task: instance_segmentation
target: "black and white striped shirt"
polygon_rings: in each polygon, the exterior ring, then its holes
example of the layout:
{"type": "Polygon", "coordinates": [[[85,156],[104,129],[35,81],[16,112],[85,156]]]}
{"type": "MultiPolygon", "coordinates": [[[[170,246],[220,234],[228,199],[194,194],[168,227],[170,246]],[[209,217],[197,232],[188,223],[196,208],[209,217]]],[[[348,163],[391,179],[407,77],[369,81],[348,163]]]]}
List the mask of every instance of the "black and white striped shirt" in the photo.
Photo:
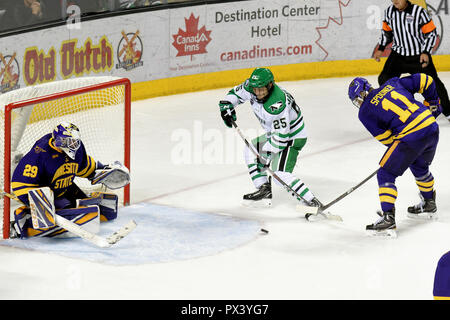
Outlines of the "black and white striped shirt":
{"type": "Polygon", "coordinates": [[[392,50],[403,56],[408,56],[419,55],[422,53],[430,53],[436,42],[437,36],[436,28],[432,20],[426,10],[420,6],[412,4],[408,0],[408,7],[401,12],[392,5],[385,10],[385,15],[383,23],[379,49],[382,51],[389,43],[393,41],[392,50]]]}

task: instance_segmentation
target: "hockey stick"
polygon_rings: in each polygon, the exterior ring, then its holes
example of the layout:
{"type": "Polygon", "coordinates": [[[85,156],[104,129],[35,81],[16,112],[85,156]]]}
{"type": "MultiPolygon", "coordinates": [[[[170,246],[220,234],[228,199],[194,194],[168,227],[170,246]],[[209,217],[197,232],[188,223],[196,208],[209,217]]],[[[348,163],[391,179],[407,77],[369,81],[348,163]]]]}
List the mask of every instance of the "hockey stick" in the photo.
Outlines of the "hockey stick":
{"type": "Polygon", "coordinates": [[[377,174],[378,170],[377,168],[373,173],[372,173],[366,178],[356,185],[352,187],[341,195],[332,201],[322,207],[323,211],[324,210],[328,208],[342,199],[357,189],[368,181],[375,175],[377,174]]]}
{"type": "MultiPolygon", "coordinates": [[[[279,177],[274,171],[267,167],[266,171],[267,170],[275,180],[276,180],[282,185],[283,185],[288,192],[292,192],[295,196],[303,200],[309,206],[303,206],[297,205],[297,210],[305,213],[305,218],[308,219],[310,215],[316,215],[320,214],[326,218],[332,220],[342,221],[342,218],[339,216],[324,212],[319,207],[315,207],[308,201],[307,201],[294,190],[279,177]],[[300,210],[301,207],[304,210],[300,210]]],[[[241,137],[247,146],[257,158],[261,159],[261,157],[257,150],[255,150],[254,146],[247,139],[239,128],[234,120],[230,120],[233,126],[241,137]]]]}
{"type": "MultiPolygon", "coordinates": [[[[104,238],[98,235],[85,230],[75,223],[61,216],[56,214],[55,217],[55,221],[57,225],[76,235],[89,242],[99,247],[104,248],[110,247],[119,241],[133,231],[137,225],[134,220],[130,220],[130,221],[108,237],[104,238]]],[[[25,205],[21,200],[14,195],[1,190],[0,194],[18,202],[25,205]]]]}
{"type": "Polygon", "coordinates": [[[356,185],[352,187],[348,190],[342,194],[338,197],[327,204],[319,208],[317,207],[318,211],[327,209],[344,198],[351,193],[357,189],[372,178],[378,171],[378,169],[377,169],[366,178],[360,182],[356,185]]]}

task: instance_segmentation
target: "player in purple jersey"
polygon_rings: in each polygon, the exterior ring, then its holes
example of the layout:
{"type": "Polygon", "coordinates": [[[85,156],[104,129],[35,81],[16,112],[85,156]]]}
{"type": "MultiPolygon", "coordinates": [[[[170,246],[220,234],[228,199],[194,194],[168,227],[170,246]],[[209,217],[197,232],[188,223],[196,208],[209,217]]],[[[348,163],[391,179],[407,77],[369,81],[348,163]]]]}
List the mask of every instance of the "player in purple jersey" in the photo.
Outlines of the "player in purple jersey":
{"type": "Polygon", "coordinates": [[[73,182],[75,176],[89,178],[94,172],[96,168],[103,168],[102,163],[96,163],[93,158],[87,155],[84,144],[81,142],[78,128],[74,127],[63,128],[62,130],[70,131],[73,136],[67,138],[67,146],[63,147],[60,140],[62,140],[55,129],[55,136],[59,136],[56,141],[53,133],[46,134],[35,143],[32,148],[21,160],[18,164],[13,174],[12,181],[12,188],[14,193],[24,204],[29,205],[28,198],[28,190],[42,186],[49,186],[55,194],[55,206],[58,208],[64,208],[70,206],[75,206],[75,199],[86,196],[73,182]]]}
{"type": "Polygon", "coordinates": [[[435,119],[441,112],[440,100],[437,94],[433,77],[420,73],[403,78],[392,78],[379,88],[375,90],[366,79],[357,77],[351,82],[348,93],[350,99],[359,109],[359,119],[369,132],[379,141],[388,147],[381,160],[377,176],[379,187],[379,195],[382,212],[377,213],[382,217],[366,228],[369,232],[393,234],[396,228],[395,217],[395,202],[397,197],[396,178],[402,175],[409,168],[414,176],[423,201],[419,204],[408,208],[408,217],[416,217],[425,214],[429,217],[433,216],[437,210],[435,201],[434,178],[428,168],[434,157],[439,138],[439,128],[435,119]],[[425,100],[424,104],[414,99],[414,93],[421,93],[425,100]]]}
{"type": "Polygon", "coordinates": [[[442,256],[438,262],[435,273],[434,283],[433,290],[433,295],[435,300],[450,300],[450,252],[448,252],[442,256]]]}
{"type": "Polygon", "coordinates": [[[14,193],[24,205],[14,211],[15,219],[12,230],[23,239],[32,236],[54,236],[66,232],[56,227],[43,230],[36,230],[32,228],[30,213],[29,191],[43,187],[49,187],[53,194],[56,213],[62,215],[80,225],[88,223],[92,220],[103,221],[111,220],[117,218],[117,195],[97,192],[90,195],[85,194],[74,182],[75,176],[92,180],[97,177],[99,172],[104,173],[108,167],[95,160],[87,154],[78,129],[74,124],[64,122],[55,127],[53,132],[45,135],[36,142],[28,153],[24,155],[16,167],[12,177],[11,186],[14,193]]]}

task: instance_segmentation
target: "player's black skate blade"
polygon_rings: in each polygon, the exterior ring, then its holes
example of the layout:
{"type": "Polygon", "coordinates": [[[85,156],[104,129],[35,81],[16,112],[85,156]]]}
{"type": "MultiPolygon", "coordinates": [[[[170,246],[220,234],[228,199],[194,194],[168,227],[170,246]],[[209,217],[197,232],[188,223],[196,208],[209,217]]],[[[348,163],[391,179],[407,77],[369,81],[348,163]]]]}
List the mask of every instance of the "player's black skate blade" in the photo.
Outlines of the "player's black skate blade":
{"type": "Polygon", "coordinates": [[[407,213],[407,217],[415,220],[423,220],[425,221],[430,220],[434,220],[432,221],[438,220],[438,216],[436,210],[435,212],[431,212],[413,213],[409,212],[407,213]]]}
{"type": "Polygon", "coordinates": [[[387,229],[385,230],[366,230],[367,235],[371,237],[376,237],[393,238],[397,238],[397,234],[396,229],[387,229]]]}

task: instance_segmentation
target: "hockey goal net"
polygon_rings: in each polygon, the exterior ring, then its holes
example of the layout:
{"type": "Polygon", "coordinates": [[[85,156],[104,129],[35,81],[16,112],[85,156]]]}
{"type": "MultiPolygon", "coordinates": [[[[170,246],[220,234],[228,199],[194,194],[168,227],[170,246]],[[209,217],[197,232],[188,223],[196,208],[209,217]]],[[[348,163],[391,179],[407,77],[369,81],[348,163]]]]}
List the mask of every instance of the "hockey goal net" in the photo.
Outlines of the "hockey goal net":
{"type": "MultiPolygon", "coordinates": [[[[11,193],[10,183],[13,170],[22,156],[30,150],[33,145],[39,138],[52,131],[55,126],[64,120],[73,123],[80,129],[82,140],[89,155],[105,164],[118,160],[122,162],[126,167],[130,169],[130,121],[131,87],[130,82],[127,78],[105,77],[86,77],[53,82],[19,89],[0,95],[0,160],[0,186],[6,193],[11,193]]],[[[1,230],[4,239],[9,238],[10,221],[13,216],[13,211],[19,204],[5,196],[0,202],[1,230]]],[[[119,195],[122,204],[129,205],[129,185],[123,189],[111,191],[119,195]]],[[[75,183],[88,193],[95,190],[87,179],[76,178],[75,183]]]]}

